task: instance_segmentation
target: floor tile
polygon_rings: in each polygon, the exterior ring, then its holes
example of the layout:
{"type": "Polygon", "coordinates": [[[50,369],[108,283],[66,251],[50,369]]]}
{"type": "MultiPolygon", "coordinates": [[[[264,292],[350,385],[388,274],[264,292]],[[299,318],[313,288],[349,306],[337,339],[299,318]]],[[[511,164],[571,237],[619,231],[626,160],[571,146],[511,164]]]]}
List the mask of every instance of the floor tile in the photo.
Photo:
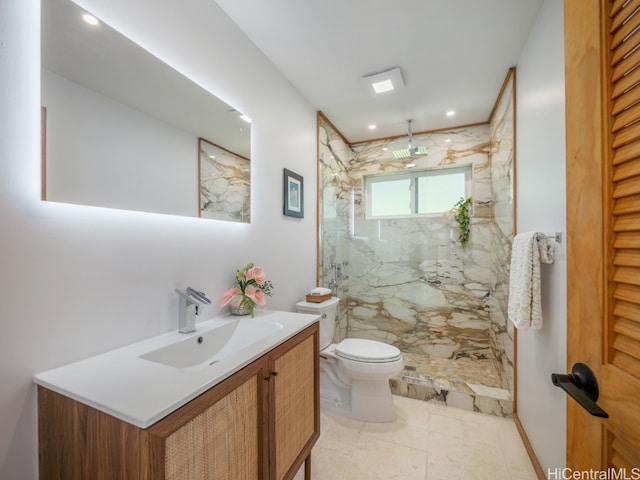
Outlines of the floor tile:
{"type": "Polygon", "coordinates": [[[357,444],[345,473],[343,480],[385,480],[389,479],[400,480],[409,480],[424,479],[426,472],[426,456],[425,452],[403,445],[387,441],[368,438],[362,435],[357,444]]]}
{"type": "MultiPolygon", "coordinates": [[[[337,480],[342,479],[351,455],[346,453],[332,449],[328,449],[318,444],[313,450],[311,466],[312,476],[312,480],[337,480]]],[[[304,475],[298,474],[297,478],[304,479],[304,475]]]]}
{"type": "Polygon", "coordinates": [[[421,427],[408,424],[399,420],[391,423],[367,423],[363,431],[360,436],[359,441],[364,442],[376,440],[380,440],[416,449],[426,453],[428,445],[428,426],[421,427]]]}
{"type": "Polygon", "coordinates": [[[403,397],[394,396],[398,417],[393,423],[371,423],[358,421],[327,412],[321,412],[321,435],[312,453],[312,475],[314,480],[451,480],[536,480],[536,476],[513,420],[479,413],[403,397]]]}

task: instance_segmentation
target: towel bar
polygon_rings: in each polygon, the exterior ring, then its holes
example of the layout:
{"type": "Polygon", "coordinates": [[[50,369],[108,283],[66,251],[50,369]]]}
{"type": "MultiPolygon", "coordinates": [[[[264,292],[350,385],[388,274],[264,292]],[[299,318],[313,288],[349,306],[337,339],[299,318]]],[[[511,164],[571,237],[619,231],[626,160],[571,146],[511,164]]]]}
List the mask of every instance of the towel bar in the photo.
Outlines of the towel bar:
{"type": "Polygon", "coordinates": [[[561,232],[557,232],[553,235],[541,234],[536,235],[536,240],[539,240],[543,238],[554,238],[557,243],[561,243],[562,238],[562,234],[561,232]]]}

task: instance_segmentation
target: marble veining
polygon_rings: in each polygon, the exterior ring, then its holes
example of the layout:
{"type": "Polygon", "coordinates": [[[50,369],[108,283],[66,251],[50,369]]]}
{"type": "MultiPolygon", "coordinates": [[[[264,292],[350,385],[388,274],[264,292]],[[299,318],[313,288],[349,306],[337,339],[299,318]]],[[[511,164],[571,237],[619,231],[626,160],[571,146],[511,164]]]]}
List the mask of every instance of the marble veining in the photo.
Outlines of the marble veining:
{"type": "Polygon", "coordinates": [[[471,165],[473,212],[469,245],[462,247],[457,240],[457,228],[450,215],[432,215],[424,217],[367,219],[364,212],[364,176],[405,171],[406,160],[395,159],[391,151],[406,148],[406,138],[348,145],[337,131],[320,117],[319,146],[321,209],[321,282],[341,298],[335,342],[347,337],[374,339],[394,344],[417,365],[446,363],[447,367],[434,374],[434,366],[422,369],[422,373],[405,372],[391,382],[396,393],[417,398],[449,394],[449,402],[458,401],[479,411],[508,416],[512,410],[509,397],[513,387],[513,331],[506,319],[510,248],[513,235],[513,85],[510,76],[491,124],[414,135],[414,145],[427,147],[429,154],[412,159],[416,170],[450,166],[471,165]],[[469,372],[472,377],[465,380],[447,380],[442,371],[453,372],[457,370],[469,372]],[[500,390],[495,399],[481,388],[471,388],[469,384],[500,390]],[[334,265],[340,265],[342,275],[336,278],[334,265]],[[478,371],[488,368],[492,371],[488,377],[478,371]],[[448,388],[440,388],[445,381],[449,382],[448,388]]]}
{"type": "Polygon", "coordinates": [[[203,139],[200,139],[199,145],[200,176],[199,182],[200,190],[200,216],[204,218],[250,223],[250,161],[203,139]]]}
{"type": "Polygon", "coordinates": [[[502,381],[493,361],[489,359],[480,360],[467,358],[447,359],[408,353],[403,353],[405,360],[405,369],[397,376],[390,381],[392,392],[402,396],[502,417],[511,417],[513,413],[513,400],[511,391],[501,388],[502,381]]]}
{"type": "Polygon", "coordinates": [[[507,77],[502,94],[496,106],[496,111],[491,126],[491,151],[490,156],[494,213],[491,232],[491,265],[493,280],[489,301],[491,324],[490,336],[495,362],[501,378],[503,388],[513,392],[514,344],[514,326],[507,318],[509,271],[512,244],[515,226],[514,197],[514,147],[515,143],[514,120],[514,85],[515,71],[512,70],[507,77]]]}

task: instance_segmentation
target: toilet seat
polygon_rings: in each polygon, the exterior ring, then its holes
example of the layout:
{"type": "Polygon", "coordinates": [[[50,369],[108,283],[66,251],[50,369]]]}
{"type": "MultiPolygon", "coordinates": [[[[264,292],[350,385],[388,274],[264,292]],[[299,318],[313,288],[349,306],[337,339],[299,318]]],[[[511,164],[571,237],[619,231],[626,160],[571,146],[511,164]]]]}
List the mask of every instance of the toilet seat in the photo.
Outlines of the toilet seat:
{"type": "Polygon", "coordinates": [[[337,356],[345,359],[359,362],[374,363],[387,363],[394,362],[402,358],[400,350],[396,347],[382,342],[364,339],[356,339],[350,338],[345,339],[335,346],[334,352],[337,356]]]}

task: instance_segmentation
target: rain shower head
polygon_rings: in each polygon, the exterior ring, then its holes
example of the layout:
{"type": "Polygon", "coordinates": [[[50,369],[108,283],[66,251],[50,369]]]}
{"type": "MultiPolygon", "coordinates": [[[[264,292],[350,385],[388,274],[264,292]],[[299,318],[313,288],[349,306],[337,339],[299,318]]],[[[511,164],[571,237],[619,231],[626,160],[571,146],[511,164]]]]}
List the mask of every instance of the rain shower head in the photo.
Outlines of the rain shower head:
{"type": "Polygon", "coordinates": [[[408,145],[407,149],[395,150],[392,152],[394,157],[397,159],[413,158],[423,156],[427,154],[428,152],[426,147],[413,147],[412,142],[412,129],[413,119],[409,119],[411,120],[407,120],[408,126],[408,145]]]}

